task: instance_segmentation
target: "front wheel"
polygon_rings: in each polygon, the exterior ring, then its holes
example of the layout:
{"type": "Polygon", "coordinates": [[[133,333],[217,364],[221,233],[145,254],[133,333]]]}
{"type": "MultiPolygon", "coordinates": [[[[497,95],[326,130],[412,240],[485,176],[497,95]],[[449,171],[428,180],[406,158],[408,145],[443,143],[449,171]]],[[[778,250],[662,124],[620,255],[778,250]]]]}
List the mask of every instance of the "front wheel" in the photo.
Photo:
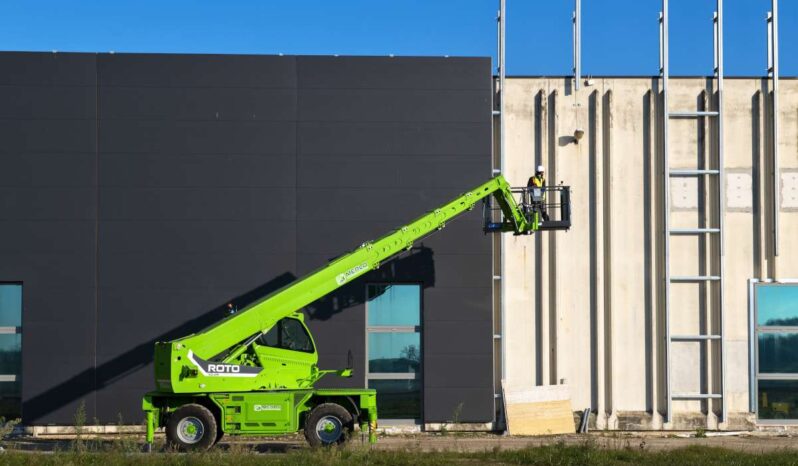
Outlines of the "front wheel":
{"type": "Polygon", "coordinates": [[[182,451],[201,450],[207,450],[214,444],[217,438],[218,427],[214,416],[207,408],[198,404],[188,404],[177,409],[170,417],[166,427],[166,435],[169,445],[182,451]]]}
{"type": "Polygon", "coordinates": [[[353,426],[353,420],[352,416],[346,409],[339,405],[334,403],[324,403],[315,407],[306,418],[304,433],[308,442],[312,447],[329,446],[343,443],[347,440],[353,426]]]}

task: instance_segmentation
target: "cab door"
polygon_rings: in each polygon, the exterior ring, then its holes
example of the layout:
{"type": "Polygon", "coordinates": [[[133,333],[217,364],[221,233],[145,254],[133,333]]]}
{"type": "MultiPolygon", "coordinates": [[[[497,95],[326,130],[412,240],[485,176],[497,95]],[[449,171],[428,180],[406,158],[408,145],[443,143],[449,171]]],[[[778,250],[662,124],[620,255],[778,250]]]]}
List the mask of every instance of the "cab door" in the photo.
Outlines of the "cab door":
{"type": "Polygon", "coordinates": [[[264,369],[264,374],[268,385],[266,389],[285,389],[301,388],[300,383],[303,379],[307,379],[314,372],[318,359],[314,343],[309,331],[300,319],[289,317],[281,320],[255,342],[254,346],[255,352],[261,365],[264,369]]]}

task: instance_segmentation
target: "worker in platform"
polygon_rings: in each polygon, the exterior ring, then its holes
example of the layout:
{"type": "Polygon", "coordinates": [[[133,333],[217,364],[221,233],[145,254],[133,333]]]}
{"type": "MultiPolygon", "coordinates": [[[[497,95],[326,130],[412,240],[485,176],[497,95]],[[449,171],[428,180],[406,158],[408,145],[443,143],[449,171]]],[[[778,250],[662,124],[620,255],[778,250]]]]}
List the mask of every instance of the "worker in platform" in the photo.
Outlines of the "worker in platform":
{"type": "Polygon", "coordinates": [[[529,178],[527,186],[529,188],[541,188],[540,195],[536,197],[532,191],[531,195],[533,208],[538,210],[541,215],[541,218],[545,221],[549,221],[549,217],[546,208],[546,193],[544,189],[546,185],[543,165],[538,165],[535,174],[529,178]]]}

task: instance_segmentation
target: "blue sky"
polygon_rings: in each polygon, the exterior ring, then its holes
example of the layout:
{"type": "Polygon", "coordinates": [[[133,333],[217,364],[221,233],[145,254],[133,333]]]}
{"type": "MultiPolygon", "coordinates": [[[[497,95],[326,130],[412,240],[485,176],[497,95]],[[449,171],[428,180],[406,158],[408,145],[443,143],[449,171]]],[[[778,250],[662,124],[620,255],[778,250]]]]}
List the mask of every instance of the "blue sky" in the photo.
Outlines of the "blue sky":
{"type": "MultiPolygon", "coordinates": [[[[213,53],[495,56],[496,43],[495,16],[499,0],[160,0],[119,1],[7,0],[0,2],[0,49],[21,51],[146,52],[213,53]]],[[[658,39],[657,18],[661,0],[583,0],[583,73],[599,75],[654,75],[658,66],[658,39]]],[[[508,0],[507,72],[512,75],[563,75],[571,73],[571,22],[572,0],[508,0]]],[[[712,65],[712,34],[711,21],[715,0],[671,0],[671,74],[710,74],[712,65]]],[[[763,75],[765,66],[765,16],[771,0],[725,0],[725,54],[727,75],[763,75]]],[[[798,75],[798,0],[780,0],[781,75],[798,75]]]]}

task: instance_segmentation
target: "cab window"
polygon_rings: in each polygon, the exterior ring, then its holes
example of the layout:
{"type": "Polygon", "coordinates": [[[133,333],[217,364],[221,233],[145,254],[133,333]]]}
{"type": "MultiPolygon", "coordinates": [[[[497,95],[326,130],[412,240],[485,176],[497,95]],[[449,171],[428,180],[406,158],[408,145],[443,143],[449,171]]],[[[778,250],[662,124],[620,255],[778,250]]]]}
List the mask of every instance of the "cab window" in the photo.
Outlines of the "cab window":
{"type": "Polygon", "coordinates": [[[314,351],[312,341],[306,329],[299,320],[291,318],[284,318],[275,325],[266,333],[259,338],[259,343],[265,346],[295,351],[310,352],[314,351]]]}

